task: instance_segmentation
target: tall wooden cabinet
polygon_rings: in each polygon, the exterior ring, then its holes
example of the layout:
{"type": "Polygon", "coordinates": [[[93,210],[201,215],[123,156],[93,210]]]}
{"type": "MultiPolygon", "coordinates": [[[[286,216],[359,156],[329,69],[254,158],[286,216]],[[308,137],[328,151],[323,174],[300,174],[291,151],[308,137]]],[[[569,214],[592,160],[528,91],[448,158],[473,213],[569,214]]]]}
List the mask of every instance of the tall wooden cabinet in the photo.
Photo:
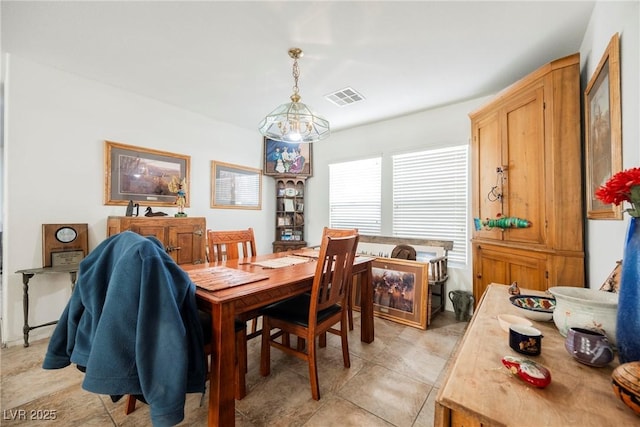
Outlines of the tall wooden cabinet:
{"type": "Polygon", "coordinates": [[[306,178],[304,177],[282,175],[275,177],[276,185],[276,209],[275,240],[273,243],[273,252],[280,252],[302,248],[306,246],[304,235],[304,227],[305,217],[304,202],[306,178]]]}
{"type": "Polygon", "coordinates": [[[470,114],[472,130],[472,216],[482,220],[504,217],[516,217],[530,221],[530,226],[523,228],[504,228],[483,226],[474,230],[472,240],[475,301],[479,300],[487,285],[494,282],[508,284],[515,281],[524,288],[545,290],[553,286],[584,286],[584,257],[581,149],[579,54],[574,54],[545,65],[503,91],[494,99],[478,110],[470,114]]]}
{"type": "Polygon", "coordinates": [[[167,253],[179,264],[198,264],[206,261],[206,217],[135,217],[109,216],[107,224],[107,235],[110,236],[128,230],[146,236],[153,236],[162,242],[167,253]]]}

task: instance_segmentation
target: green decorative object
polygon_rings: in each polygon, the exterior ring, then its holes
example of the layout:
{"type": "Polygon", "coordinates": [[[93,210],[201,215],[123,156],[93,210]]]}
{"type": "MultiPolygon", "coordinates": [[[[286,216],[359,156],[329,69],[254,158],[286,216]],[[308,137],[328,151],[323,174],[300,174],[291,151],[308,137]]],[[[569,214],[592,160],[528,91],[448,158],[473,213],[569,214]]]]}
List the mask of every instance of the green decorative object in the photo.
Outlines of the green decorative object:
{"type": "Polygon", "coordinates": [[[474,221],[476,230],[479,231],[483,227],[490,229],[496,227],[503,229],[512,228],[527,228],[531,226],[531,222],[525,219],[514,217],[499,217],[492,219],[488,218],[484,220],[480,220],[479,218],[475,218],[474,221]]]}

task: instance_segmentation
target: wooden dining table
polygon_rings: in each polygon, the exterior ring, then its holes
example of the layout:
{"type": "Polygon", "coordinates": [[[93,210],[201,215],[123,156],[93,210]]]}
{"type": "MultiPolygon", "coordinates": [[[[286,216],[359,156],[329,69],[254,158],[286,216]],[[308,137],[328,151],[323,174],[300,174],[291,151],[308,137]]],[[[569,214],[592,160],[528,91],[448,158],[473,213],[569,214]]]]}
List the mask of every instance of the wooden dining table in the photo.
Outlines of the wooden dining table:
{"type": "MultiPolygon", "coordinates": [[[[235,382],[235,342],[234,319],[237,314],[251,312],[271,304],[305,292],[311,289],[317,262],[313,257],[293,265],[286,265],[288,259],[301,256],[294,251],[277,253],[242,259],[182,266],[197,286],[196,295],[199,308],[210,312],[212,316],[212,359],[210,371],[208,419],[208,426],[235,426],[235,400],[234,396],[235,382]],[[215,281],[214,286],[210,286],[211,276],[223,279],[215,281]],[[282,263],[283,266],[272,267],[273,263],[282,263]],[[208,286],[212,291],[199,286],[208,286]]],[[[361,342],[373,343],[374,337],[372,271],[372,262],[376,257],[357,256],[354,262],[353,275],[358,276],[361,289],[361,342]]]]}

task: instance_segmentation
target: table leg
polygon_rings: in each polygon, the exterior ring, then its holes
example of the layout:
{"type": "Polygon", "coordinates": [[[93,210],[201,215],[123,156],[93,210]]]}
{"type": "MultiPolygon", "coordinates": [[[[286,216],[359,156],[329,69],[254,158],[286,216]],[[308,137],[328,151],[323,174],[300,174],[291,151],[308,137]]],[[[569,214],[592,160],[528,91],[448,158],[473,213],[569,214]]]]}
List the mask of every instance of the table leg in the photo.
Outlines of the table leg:
{"type": "Polygon", "coordinates": [[[373,301],[372,272],[372,263],[369,262],[366,269],[360,273],[361,291],[361,342],[370,343],[374,341],[373,301]]]}
{"type": "Polygon", "coordinates": [[[28,323],[29,305],[29,298],[28,294],[29,288],[29,280],[35,275],[32,273],[22,273],[23,281],[23,310],[24,322],[23,329],[24,347],[29,347],[29,336],[30,328],[28,323]]]}
{"type": "Polygon", "coordinates": [[[77,277],[77,273],[76,271],[72,271],[71,273],[70,271],[70,278],[72,286],[72,292],[74,291],[77,277]]]}
{"type": "Polygon", "coordinates": [[[216,426],[233,427],[235,423],[235,344],[234,311],[233,303],[227,304],[213,304],[212,309],[212,327],[213,335],[212,339],[213,351],[210,373],[209,390],[210,395],[209,400],[208,426],[216,426]]]}

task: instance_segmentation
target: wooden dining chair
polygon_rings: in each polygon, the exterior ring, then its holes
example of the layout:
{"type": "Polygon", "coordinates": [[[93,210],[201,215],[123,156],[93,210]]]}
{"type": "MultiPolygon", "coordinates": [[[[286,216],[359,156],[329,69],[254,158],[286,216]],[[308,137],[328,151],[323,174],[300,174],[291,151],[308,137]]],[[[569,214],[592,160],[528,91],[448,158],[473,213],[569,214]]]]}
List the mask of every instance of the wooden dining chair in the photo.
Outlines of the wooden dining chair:
{"type": "MultiPolygon", "coordinates": [[[[358,228],[350,229],[341,229],[324,227],[322,237],[328,236],[333,237],[346,237],[351,236],[358,235],[358,228]]],[[[347,312],[348,316],[349,330],[354,330],[353,311],[353,302],[352,298],[353,288],[352,277],[349,283],[349,291],[347,301],[347,312]]]]}
{"type": "MultiPolygon", "coordinates": [[[[255,238],[253,228],[239,230],[207,230],[207,242],[209,261],[211,262],[253,257],[257,255],[255,238]]],[[[261,335],[261,330],[258,330],[258,319],[260,315],[258,310],[240,314],[236,316],[236,343],[237,361],[238,369],[236,373],[236,399],[241,400],[246,394],[245,375],[248,369],[247,356],[247,341],[261,335]],[[251,320],[251,326],[249,334],[246,332],[246,323],[251,320]],[[241,331],[237,326],[244,323],[245,329],[241,331]]]]}
{"type": "Polygon", "coordinates": [[[257,255],[254,233],[252,227],[245,230],[207,230],[208,258],[210,262],[252,257],[257,255]]]}
{"type": "MultiPolygon", "coordinates": [[[[207,240],[208,260],[211,262],[237,259],[256,255],[256,247],[253,229],[249,228],[245,230],[207,230],[207,240]]],[[[260,336],[261,331],[257,331],[257,319],[258,313],[252,313],[236,317],[235,331],[236,345],[235,398],[239,400],[246,396],[246,384],[245,377],[248,369],[247,356],[247,343],[249,336],[246,331],[246,324],[247,320],[253,320],[251,338],[260,336]]],[[[210,316],[206,313],[201,312],[201,321],[205,338],[204,350],[208,360],[212,357],[211,326],[210,316]]],[[[125,414],[129,414],[135,410],[137,398],[133,395],[129,395],[125,408],[125,414]]]]}
{"type": "MultiPolygon", "coordinates": [[[[235,321],[235,329],[236,345],[237,351],[235,363],[235,399],[240,400],[246,396],[246,385],[245,378],[247,370],[246,339],[246,322],[235,321]],[[244,353],[241,351],[244,347],[244,353]]],[[[204,350],[207,361],[207,379],[210,373],[210,359],[213,355],[212,330],[212,323],[210,314],[199,309],[200,321],[203,330],[204,350]]],[[[128,415],[135,411],[137,401],[141,399],[141,396],[129,394],[125,406],[125,414],[128,415]]]]}
{"type": "MultiPolygon", "coordinates": [[[[257,255],[254,233],[252,227],[245,230],[207,230],[207,242],[210,262],[217,261],[231,260],[252,257],[257,255]]],[[[257,327],[257,319],[258,315],[255,312],[241,315],[248,320],[252,320],[251,332],[247,335],[247,339],[251,339],[261,335],[257,327]]]]}
{"type": "Polygon", "coordinates": [[[270,375],[270,348],[274,347],[308,362],[312,396],[314,400],[319,400],[320,394],[318,378],[316,348],[316,337],[329,332],[341,336],[343,360],[344,368],[350,368],[350,362],[348,345],[347,304],[354,260],[359,236],[333,237],[326,235],[323,239],[320,249],[311,291],[269,306],[261,310],[263,316],[260,372],[262,376],[270,375]],[[292,334],[307,341],[304,349],[294,348],[283,337],[288,334],[292,334]],[[333,328],[338,322],[340,325],[339,329],[333,328]],[[277,329],[280,331],[271,334],[272,329],[277,329]],[[275,341],[282,335],[282,342],[275,341]]]}

